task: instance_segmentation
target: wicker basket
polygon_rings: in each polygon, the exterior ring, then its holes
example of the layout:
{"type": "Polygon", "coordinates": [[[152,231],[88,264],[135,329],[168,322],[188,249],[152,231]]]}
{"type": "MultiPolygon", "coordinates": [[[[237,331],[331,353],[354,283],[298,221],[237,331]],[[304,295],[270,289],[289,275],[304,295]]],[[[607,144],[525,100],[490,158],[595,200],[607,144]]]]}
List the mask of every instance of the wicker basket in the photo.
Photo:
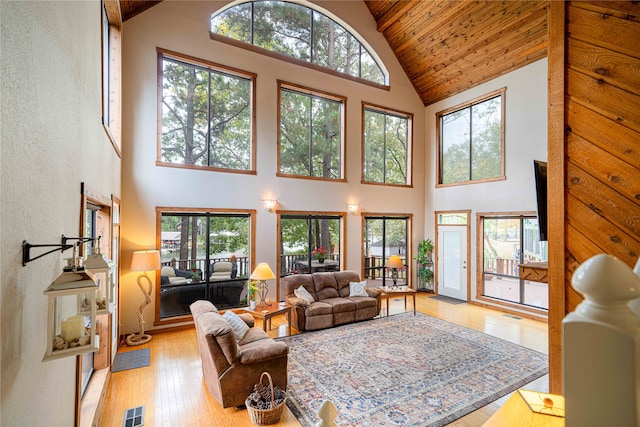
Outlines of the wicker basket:
{"type": "Polygon", "coordinates": [[[268,425],[278,423],[286,403],[286,398],[278,405],[274,407],[274,389],[272,379],[268,372],[262,372],[260,379],[261,384],[265,375],[266,375],[268,379],[271,392],[271,400],[270,409],[261,409],[253,408],[250,406],[248,398],[244,401],[251,420],[254,425],[268,425]]]}

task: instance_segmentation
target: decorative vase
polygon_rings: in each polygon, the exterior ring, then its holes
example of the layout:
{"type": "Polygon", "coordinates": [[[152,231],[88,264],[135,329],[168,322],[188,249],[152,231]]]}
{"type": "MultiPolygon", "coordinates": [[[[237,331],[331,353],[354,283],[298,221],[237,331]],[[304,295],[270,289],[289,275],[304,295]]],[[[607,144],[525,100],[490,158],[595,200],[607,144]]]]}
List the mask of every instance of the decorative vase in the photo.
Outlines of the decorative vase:
{"type": "Polygon", "coordinates": [[[250,308],[251,310],[255,310],[256,306],[256,301],[253,299],[251,299],[250,302],[250,308]]]}
{"type": "Polygon", "coordinates": [[[318,262],[321,264],[323,264],[325,260],[324,258],[318,258],[318,262]]]}

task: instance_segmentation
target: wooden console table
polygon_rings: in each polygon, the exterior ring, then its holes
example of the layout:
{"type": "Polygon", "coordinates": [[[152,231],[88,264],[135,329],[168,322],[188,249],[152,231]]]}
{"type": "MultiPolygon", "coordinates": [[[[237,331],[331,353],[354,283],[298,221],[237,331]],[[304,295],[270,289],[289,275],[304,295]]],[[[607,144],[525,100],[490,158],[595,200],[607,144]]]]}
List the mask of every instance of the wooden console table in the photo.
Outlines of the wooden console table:
{"type": "Polygon", "coordinates": [[[407,307],[407,295],[412,296],[413,300],[413,311],[414,317],[416,314],[416,295],[417,291],[407,286],[406,286],[395,289],[388,287],[381,287],[382,292],[386,297],[386,304],[387,318],[389,315],[389,301],[391,297],[398,296],[404,296],[404,309],[406,313],[407,307]]]}

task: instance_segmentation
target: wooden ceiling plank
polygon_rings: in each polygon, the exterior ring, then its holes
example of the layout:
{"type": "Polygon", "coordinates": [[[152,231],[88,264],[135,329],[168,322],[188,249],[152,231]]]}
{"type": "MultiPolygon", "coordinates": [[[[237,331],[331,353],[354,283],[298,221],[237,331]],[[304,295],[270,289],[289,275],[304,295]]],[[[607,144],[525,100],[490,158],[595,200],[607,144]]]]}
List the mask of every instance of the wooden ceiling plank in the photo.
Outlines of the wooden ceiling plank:
{"type": "MultiPolygon", "coordinates": [[[[424,14],[420,23],[413,26],[412,33],[403,32],[402,37],[389,35],[390,44],[397,56],[407,49],[413,47],[417,44],[427,35],[434,33],[443,28],[454,26],[459,21],[461,13],[469,13],[464,9],[469,7],[463,2],[452,2],[447,1],[434,4],[428,12],[424,14]]],[[[482,6],[474,3],[473,10],[482,10],[482,6]]],[[[397,26],[404,26],[401,21],[397,26]]]]}
{"type": "Polygon", "coordinates": [[[413,0],[409,1],[396,1],[389,10],[388,10],[376,20],[377,22],[377,28],[378,32],[383,32],[392,25],[394,24],[412,8],[415,6],[416,1],[413,0]]]}
{"type": "MultiPolygon", "coordinates": [[[[425,86],[424,81],[431,80],[438,83],[434,83],[433,86],[440,84],[447,84],[451,82],[453,77],[459,75],[472,75],[489,64],[497,62],[508,65],[516,60],[521,53],[527,50],[531,50],[534,46],[538,46],[546,55],[546,28],[538,27],[533,27],[537,29],[526,38],[524,38],[512,35],[507,38],[504,43],[498,44],[494,43],[488,45],[482,50],[474,52],[464,57],[459,58],[445,67],[433,67],[422,70],[414,75],[408,77],[415,79],[415,85],[423,90],[429,90],[431,86],[425,86]],[[484,62],[480,62],[476,59],[480,57],[485,58],[484,62]]],[[[537,52],[532,52],[533,55],[538,56],[537,52]]]]}
{"type": "Polygon", "coordinates": [[[513,33],[521,34],[524,37],[527,31],[540,25],[546,28],[546,11],[545,8],[537,10],[533,9],[527,14],[523,16],[519,15],[515,15],[507,19],[500,21],[493,21],[487,22],[486,28],[492,29],[481,29],[473,32],[470,36],[463,38],[457,38],[433,40],[421,40],[419,45],[425,47],[420,51],[413,51],[405,55],[398,55],[399,60],[403,62],[411,63],[418,57],[423,57],[426,55],[432,55],[439,58],[448,58],[442,62],[446,65],[468,56],[479,50],[484,46],[496,43],[501,44],[505,42],[506,35],[513,33]],[[432,49],[426,52],[427,47],[432,49]],[[451,52],[456,52],[452,56],[451,52]]]}
{"type": "Polygon", "coordinates": [[[457,3],[444,0],[440,0],[432,1],[417,1],[413,8],[409,9],[404,16],[399,17],[397,21],[387,28],[383,33],[390,45],[396,45],[410,33],[419,28],[426,22],[430,22],[434,16],[438,19],[444,19],[437,11],[444,6],[447,7],[448,3],[457,3]]]}

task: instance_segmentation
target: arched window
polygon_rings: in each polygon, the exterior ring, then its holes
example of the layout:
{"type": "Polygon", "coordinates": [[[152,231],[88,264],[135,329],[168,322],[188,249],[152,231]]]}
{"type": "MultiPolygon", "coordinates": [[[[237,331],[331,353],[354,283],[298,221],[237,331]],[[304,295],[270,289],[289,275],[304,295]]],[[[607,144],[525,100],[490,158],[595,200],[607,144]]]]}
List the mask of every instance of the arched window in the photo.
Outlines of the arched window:
{"type": "Polygon", "coordinates": [[[346,23],[339,23],[337,17],[329,18],[325,13],[300,4],[281,1],[250,1],[233,5],[212,15],[210,31],[213,37],[220,35],[265,49],[276,54],[285,55],[296,60],[381,85],[388,85],[388,73],[382,64],[374,55],[362,37],[346,28],[346,23]]]}

